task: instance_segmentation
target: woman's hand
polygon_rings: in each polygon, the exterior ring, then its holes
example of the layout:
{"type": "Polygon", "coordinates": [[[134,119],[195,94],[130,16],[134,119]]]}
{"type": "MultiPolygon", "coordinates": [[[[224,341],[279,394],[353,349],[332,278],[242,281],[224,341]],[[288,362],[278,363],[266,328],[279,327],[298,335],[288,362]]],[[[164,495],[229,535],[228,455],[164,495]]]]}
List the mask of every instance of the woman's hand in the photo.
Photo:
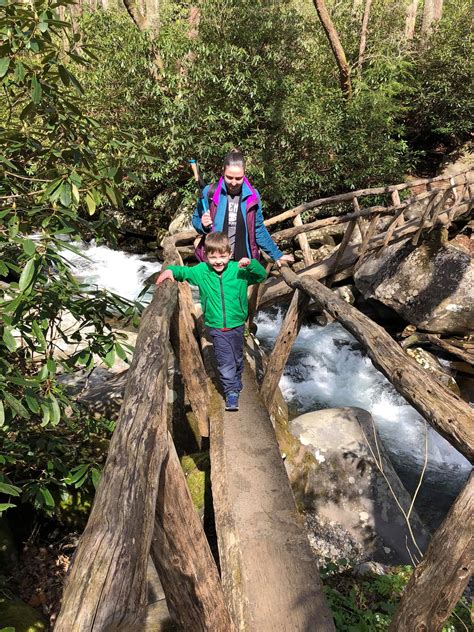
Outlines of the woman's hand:
{"type": "Polygon", "coordinates": [[[204,228],[208,228],[212,226],[212,219],[209,211],[206,211],[201,217],[201,221],[202,225],[204,228]]]}
{"type": "Polygon", "coordinates": [[[246,268],[250,263],[250,259],[248,258],[243,258],[239,260],[238,265],[239,268],[246,268]]]}
{"type": "Polygon", "coordinates": [[[159,275],[155,283],[157,285],[158,285],[163,282],[163,281],[168,280],[174,281],[174,277],[172,271],[168,269],[166,269],[159,275]]]}
{"type": "Polygon", "coordinates": [[[293,263],[295,260],[293,255],[289,254],[285,254],[277,260],[276,263],[279,268],[281,267],[282,263],[293,263]]]}

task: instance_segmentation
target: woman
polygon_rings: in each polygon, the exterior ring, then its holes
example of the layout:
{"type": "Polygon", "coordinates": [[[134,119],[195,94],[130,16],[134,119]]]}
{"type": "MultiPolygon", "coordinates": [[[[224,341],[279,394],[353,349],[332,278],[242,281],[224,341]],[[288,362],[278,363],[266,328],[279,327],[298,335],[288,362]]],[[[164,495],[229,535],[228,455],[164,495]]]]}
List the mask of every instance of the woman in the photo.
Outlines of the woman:
{"type": "MultiPolygon", "coordinates": [[[[221,231],[228,236],[231,246],[233,259],[238,261],[244,257],[252,259],[259,259],[259,249],[263,250],[268,256],[280,265],[284,261],[290,262],[294,261],[293,255],[284,255],[274,242],[264,224],[259,194],[257,190],[252,187],[245,175],[245,163],[243,155],[239,150],[233,149],[227,155],[224,161],[222,175],[218,183],[214,185],[206,186],[193,214],[192,223],[197,232],[205,236],[208,232],[221,231]]],[[[196,256],[200,259],[204,259],[202,243],[196,249],[196,256]]]]}

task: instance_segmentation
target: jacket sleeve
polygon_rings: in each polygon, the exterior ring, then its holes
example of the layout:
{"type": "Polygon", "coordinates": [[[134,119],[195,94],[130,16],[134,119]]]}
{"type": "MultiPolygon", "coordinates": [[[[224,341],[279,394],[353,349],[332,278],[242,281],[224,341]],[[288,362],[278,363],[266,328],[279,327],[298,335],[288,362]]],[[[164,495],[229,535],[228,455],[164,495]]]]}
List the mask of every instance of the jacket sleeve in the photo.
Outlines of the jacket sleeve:
{"type": "Polygon", "coordinates": [[[170,265],[165,268],[172,271],[174,279],[179,282],[183,281],[187,281],[193,285],[198,285],[198,281],[200,276],[199,271],[199,265],[191,267],[184,266],[180,266],[170,265]]]}
{"type": "Polygon", "coordinates": [[[260,196],[259,198],[259,204],[256,212],[255,223],[256,242],[260,249],[262,250],[275,261],[284,255],[274,242],[264,224],[263,214],[261,208],[260,196]]]}
{"type": "Polygon", "coordinates": [[[201,218],[204,212],[208,211],[208,204],[207,202],[210,185],[207,185],[203,190],[203,198],[199,198],[195,209],[192,218],[192,224],[195,229],[198,233],[203,235],[209,233],[212,227],[206,228],[202,225],[201,218]]]}
{"type": "Polygon", "coordinates": [[[252,259],[249,265],[245,268],[247,280],[249,285],[260,283],[264,281],[267,277],[267,273],[264,267],[256,260],[252,259]]]}

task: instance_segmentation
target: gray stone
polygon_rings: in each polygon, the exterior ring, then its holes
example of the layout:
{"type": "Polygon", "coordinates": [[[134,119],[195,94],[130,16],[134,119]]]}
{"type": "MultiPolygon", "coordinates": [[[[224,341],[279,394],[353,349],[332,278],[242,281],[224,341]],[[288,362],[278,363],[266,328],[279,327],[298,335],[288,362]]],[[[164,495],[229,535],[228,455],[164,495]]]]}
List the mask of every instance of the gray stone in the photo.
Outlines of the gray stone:
{"type": "MultiPolygon", "coordinates": [[[[291,476],[294,493],[306,512],[316,515],[320,534],[326,532],[333,545],[329,550],[330,557],[337,557],[341,529],[346,535],[345,539],[351,543],[350,552],[343,548],[339,551],[341,557],[351,556],[356,562],[369,559],[388,564],[410,563],[412,556],[420,557],[412,541],[403,515],[396,501],[407,511],[412,500],[394,471],[375,430],[370,413],[358,408],[335,408],[307,413],[296,418],[290,424],[291,431],[301,443],[300,453],[293,458],[291,476]],[[377,463],[381,464],[384,474],[381,473],[377,463]]],[[[429,542],[429,535],[415,512],[411,513],[410,522],[419,548],[423,551],[429,542]]],[[[327,556],[329,552],[320,544],[314,547],[320,555],[327,556]]]]}
{"type": "Polygon", "coordinates": [[[470,252],[469,241],[464,235],[449,242],[443,242],[443,232],[438,232],[420,246],[414,248],[408,239],[386,247],[381,254],[369,256],[355,272],[354,277],[356,286],[366,299],[373,298],[391,308],[419,329],[435,333],[464,334],[474,331],[474,269],[470,252]]]}
{"type": "Polygon", "coordinates": [[[169,233],[172,235],[181,232],[185,231],[194,230],[191,221],[191,216],[189,210],[184,211],[180,211],[175,215],[168,228],[169,233]]]}

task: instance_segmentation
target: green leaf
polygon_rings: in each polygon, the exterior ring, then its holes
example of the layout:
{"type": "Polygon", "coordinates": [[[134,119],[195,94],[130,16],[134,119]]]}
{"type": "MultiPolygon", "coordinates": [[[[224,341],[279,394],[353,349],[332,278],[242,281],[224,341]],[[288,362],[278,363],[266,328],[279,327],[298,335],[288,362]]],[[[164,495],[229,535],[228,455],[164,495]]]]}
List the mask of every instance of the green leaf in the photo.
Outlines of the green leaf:
{"type": "Polygon", "coordinates": [[[61,65],[59,67],[58,65],[58,70],[61,80],[65,86],[69,86],[70,82],[70,78],[69,73],[65,67],[61,65]]]}
{"type": "Polygon", "coordinates": [[[0,400],[0,427],[4,425],[5,419],[5,414],[3,402],[4,401],[0,400]]]}
{"type": "Polygon", "coordinates": [[[62,205],[66,207],[69,207],[71,203],[71,187],[69,183],[66,182],[62,184],[60,191],[60,200],[62,205]]]}
{"type": "Polygon", "coordinates": [[[27,288],[28,288],[32,281],[35,269],[35,259],[32,258],[28,260],[21,274],[19,281],[19,289],[23,292],[27,288]]]}
{"type": "Polygon", "coordinates": [[[93,215],[95,213],[96,207],[96,203],[94,199],[90,193],[88,192],[86,195],[86,202],[89,214],[89,215],[93,215]]]}
{"type": "Polygon", "coordinates": [[[28,256],[32,256],[35,252],[36,251],[36,247],[34,241],[30,239],[26,239],[22,242],[22,246],[24,251],[28,256]]]}
{"type": "Polygon", "coordinates": [[[33,75],[33,77],[31,83],[31,89],[32,91],[31,96],[33,103],[38,104],[41,99],[42,94],[42,90],[40,82],[38,82],[36,75],[33,75]]]}
{"type": "Polygon", "coordinates": [[[70,80],[74,87],[77,93],[82,96],[84,93],[84,91],[81,85],[75,76],[71,73],[69,73],[69,76],[70,80]]]}
{"type": "Polygon", "coordinates": [[[50,399],[51,423],[54,426],[58,425],[59,422],[61,417],[61,413],[59,405],[56,399],[53,395],[50,395],[50,399]]]}
{"type": "Polygon", "coordinates": [[[97,489],[99,482],[101,474],[101,472],[95,467],[94,466],[91,470],[91,477],[94,488],[97,489]]]}
{"type": "MultiPolygon", "coordinates": [[[[8,509],[16,507],[16,505],[11,503],[0,503],[0,514],[8,509]]],[[[15,632],[15,628],[11,627],[5,627],[7,628],[2,628],[1,627],[0,632],[15,632]]]]}
{"type": "Polygon", "coordinates": [[[29,394],[25,394],[25,399],[27,403],[28,407],[31,411],[32,413],[37,414],[41,411],[40,406],[37,399],[29,394]]]}
{"type": "Polygon", "coordinates": [[[16,350],[17,346],[16,341],[14,337],[11,332],[11,328],[6,328],[4,329],[3,336],[3,341],[10,352],[14,352],[16,350]]]}
{"type": "Polygon", "coordinates": [[[35,319],[32,323],[32,330],[36,339],[40,346],[42,350],[46,349],[47,344],[46,341],[45,337],[41,328],[35,319]]]}
{"type": "Polygon", "coordinates": [[[4,493],[8,495],[18,497],[20,494],[21,490],[22,489],[18,487],[13,485],[2,482],[0,482],[0,492],[4,493]]]}
{"type": "Polygon", "coordinates": [[[41,404],[41,408],[43,412],[42,416],[42,420],[40,425],[43,427],[47,425],[49,423],[50,417],[50,407],[45,404],[41,404]]]}
{"type": "Polygon", "coordinates": [[[46,363],[49,373],[53,376],[56,372],[56,363],[52,357],[48,358],[46,363]]]}
{"type": "Polygon", "coordinates": [[[10,58],[6,57],[2,58],[0,58],[0,78],[4,77],[6,74],[8,70],[10,63],[10,58]]]}
{"type": "Polygon", "coordinates": [[[72,184],[71,187],[72,192],[72,196],[73,198],[76,203],[79,203],[80,199],[80,196],[78,188],[76,185],[77,184],[72,184]]]}
{"type": "Polygon", "coordinates": [[[113,366],[115,359],[115,350],[113,347],[106,355],[103,359],[106,365],[110,368],[113,366]]]}
{"type": "Polygon", "coordinates": [[[89,465],[85,464],[72,469],[64,480],[68,484],[74,484],[84,477],[88,469],[89,465]]]}
{"type": "Polygon", "coordinates": [[[9,270],[7,266],[5,265],[3,261],[0,261],[0,276],[6,277],[8,274],[9,270]]]}
{"type": "Polygon", "coordinates": [[[29,419],[30,415],[27,409],[23,405],[20,401],[7,391],[4,391],[4,400],[17,415],[25,419],[29,419]]]}
{"type": "Polygon", "coordinates": [[[126,352],[119,342],[115,343],[115,350],[119,358],[125,361],[127,360],[127,356],[126,352]]]}
{"type": "Polygon", "coordinates": [[[55,506],[55,502],[53,497],[50,492],[47,488],[41,488],[40,491],[41,495],[42,495],[46,505],[49,507],[53,507],[55,506]]]}

